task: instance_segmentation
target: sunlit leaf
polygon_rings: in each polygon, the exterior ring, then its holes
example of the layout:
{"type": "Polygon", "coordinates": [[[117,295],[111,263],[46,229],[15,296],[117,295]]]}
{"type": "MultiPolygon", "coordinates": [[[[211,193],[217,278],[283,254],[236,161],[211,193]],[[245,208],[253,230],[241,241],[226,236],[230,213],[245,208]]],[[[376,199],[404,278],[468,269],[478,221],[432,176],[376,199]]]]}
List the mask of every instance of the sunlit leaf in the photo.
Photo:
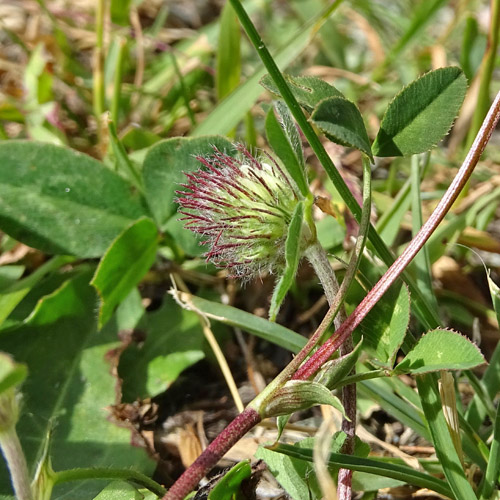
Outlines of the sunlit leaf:
{"type": "Polygon", "coordinates": [[[101,304],[99,312],[99,323],[101,327],[109,320],[115,308],[130,292],[139,282],[154,262],[158,243],[158,232],[156,226],[151,219],[143,218],[131,225],[115,239],[101,260],[91,283],[97,290],[101,298],[101,304]]]}
{"type": "Polygon", "coordinates": [[[440,141],[449,130],[458,113],[466,93],[467,85],[466,79],[462,71],[456,67],[448,67],[431,71],[413,82],[402,90],[390,103],[383,117],[379,131],[372,148],[373,154],[377,156],[403,156],[422,153],[431,149],[440,141]]]}
{"type": "Polygon", "coordinates": [[[332,97],[323,100],[316,106],[311,116],[313,123],[333,142],[346,146],[358,149],[364,153],[372,160],[373,159],[367,132],[360,112],[354,103],[342,97],[332,97]]]}
{"type": "Polygon", "coordinates": [[[464,370],[476,367],[485,363],[485,360],[477,346],[464,336],[453,331],[442,329],[436,329],[422,336],[417,344],[395,368],[395,373],[411,373],[418,374],[441,370],[464,370]]]}
{"type": "Polygon", "coordinates": [[[74,255],[80,257],[97,257],[102,255],[111,242],[128,224],[148,213],[142,200],[126,181],[97,161],[86,155],[48,144],[18,141],[0,143],[0,228],[18,240],[48,253],[74,255]]]}

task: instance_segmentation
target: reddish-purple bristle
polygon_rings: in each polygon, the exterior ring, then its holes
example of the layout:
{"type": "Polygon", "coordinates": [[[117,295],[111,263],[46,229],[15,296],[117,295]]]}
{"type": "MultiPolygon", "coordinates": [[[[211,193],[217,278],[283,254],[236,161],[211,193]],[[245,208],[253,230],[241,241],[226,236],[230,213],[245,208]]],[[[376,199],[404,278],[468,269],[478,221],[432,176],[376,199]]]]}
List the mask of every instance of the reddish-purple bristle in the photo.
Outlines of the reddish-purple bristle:
{"type": "Polygon", "coordinates": [[[290,181],[288,177],[289,176],[285,174],[282,169],[278,163],[268,152],[264,151],[264,153],[270,160],[280,173],[282,178],[283,178],[290,188],[294,194],[295,198],[297,199],[298,197],[294,187],[290,181]]]}
{"type": "Polygon", "coordinates": [[[272,197],[274,198],[274,194],[269,187],[265,181],[258,175],[255,172],[250,170],[248,175],[252,175],[268,192],[271,196],[272,197]]]}
{"type": "Polygon", "coordinates": [[[259,170],[262,170],[262,166],[258,160],[248,151],[248,149],[241,144],[239,144],[238,146],[237,144],[237,149],[248,159],[249,159],[252,164],[259,170]]]}
{"type": "Polygon", "coordinates": [[[244,240],[265,239],[271,239],[273,235],[267,234],[256,234],[254,235],[245,235],[247,236],[241,235],[231,235],[232,240],[233,239],[244,240]]]}

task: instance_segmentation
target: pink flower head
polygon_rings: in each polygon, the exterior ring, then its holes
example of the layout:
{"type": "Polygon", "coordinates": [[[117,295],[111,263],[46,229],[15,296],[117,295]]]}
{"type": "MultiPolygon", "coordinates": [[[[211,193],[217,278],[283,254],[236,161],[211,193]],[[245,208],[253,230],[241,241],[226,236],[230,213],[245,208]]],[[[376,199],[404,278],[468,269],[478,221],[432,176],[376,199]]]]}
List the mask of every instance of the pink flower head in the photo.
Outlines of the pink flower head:
{"type": "Polygon", "coordinates": [[[243,146],[237,146],[239,157],[233,157],[214,148],[214,153],[208,157],[197,156],[203,167],[193,173],[185,173],[189,182],[182,185],[187,191],[178,191],[177,201],[186,222],[185,227],[196,233],[203,235],[206,239],[200,243],[210,245],[210,250],[205,254],[206,258],[217,266],[228,268],[233,276],[249,279],[263,272],[276,272],[283,268],[285,261],[284,251],[288,228],[295,206],[301,197],[296,186],[274,159],[266,153],[262,153],[256,158],[243,146]]]}

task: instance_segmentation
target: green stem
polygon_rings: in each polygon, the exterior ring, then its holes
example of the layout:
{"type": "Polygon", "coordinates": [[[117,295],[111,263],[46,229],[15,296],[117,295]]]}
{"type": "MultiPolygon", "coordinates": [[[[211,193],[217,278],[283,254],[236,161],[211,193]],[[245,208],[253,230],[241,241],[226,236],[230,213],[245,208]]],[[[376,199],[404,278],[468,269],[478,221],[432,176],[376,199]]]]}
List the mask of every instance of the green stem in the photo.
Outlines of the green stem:
{"type": "MultiPolygon", "coordinates": [[[[322,285],[326,297],[330,306],[334,303],[337,294],[339,290],[339,285],[337,279],[329,261],[325,251],[319,242],[317,241],[306,250],[306,256],[312,266],[322,285]]],[[[340,324],[336,325],[336,329],[340,324]]]]}
{"type": "Polygon", "coordinates": [[[181,94],[185,103],[187,113],[191,124],[193,128],[196,126],[196,119],[193,110],[191,109],[188,91],[187,90],[181,70],[180,70],[178,62],[173,50],[170,50],[170,54],[172,61],[174,71],[179,80],[180,90],[181,90],[181,94]]]}
{"type": "Polygon", "coordinates": [[[493,441],[492,441],[488,463],[482,486],[480,489],[480,493],[479,500],[489,500],[492,496],[496,484],[499,479],[500,471],[500,406],[497,411],[494,423],[493,441]]]}
{"type": "Polygon", "coordinates": [[[105,7],[105,0],[97,0],[96,9],[96,17],[95,21],[96,25],[96,44],[94,52],[93,94],[93,107],[95,116],[98,123],[98,130],[101,131],[101,118],[105,108],[104,85],[104,74],[103,70],[104,62],[104,29],[105,7]]]}
{"type": "Polygon", "coordinates": [[[479,74],[480,82],[475,110],[470,128],[468,133],[467,142],[467,146],[473,143],[474,138],[481,126],[490,104],[490,86],[495,65],[499,40],[500,22],[500,0],[491,0],[491,5],[490,24],[486,51],[483,58],[479,74]]]}
{"type": "Polygon", "coordinates": [[[0,433],[0,447],[10,472],[11,480],[17,500],[32,500],[32,495],[28,470],[25,457],[18,437],[14,425],[13,425],[0,433]]]}
{"type": "MultiPolygon", "coordinates": [[[[233,7],[243,27],[278,89],[282,97],[311,147],[348,208],[359,223],[361,222],[362,214],[361,208],[347,186],[299,105],[279,69],[239,0],[229,0],[233,7]]],[[[403,276],[410,289],[414,302],[416,315],[428,330],[439,325],[439,319],[435,312],[428,304],[413,279],[408,273],[404,272],[403,276]]],[[[376,251],[386,265],[390,266],[394,261],[394,257],[374,228],[370,223],[368,236],[376,251]]],[[[338,0],[330,6],[325,15],[330,15],[340,4],[342,0],[338,0]]]]}
{"type": "Polygon", "coordinates": [[[110,138],[110,142],[118,165],[126,174],[140,192],[143,193],[144,191],[143,181],[140,173],[130,159],[121,141],[118,136],[115,124],[112,120],[108,120],[108,127],[110,138]]]}
{"type": "Polygon", "coordinates": [[[118,123],[118,119],[121,95],[121,86],[123,74],[123,65],[125,52],[126,46],[127,48],[126,41],[120,37],[117,42],[118,44],[118,53],[117,57],[115,70],[113,84],[113,93],[110,112],[111,114],[111,119],[114,124],[118,123]]]}
{"type": "MultiPolygon", "coordinates": [[[[423,224],[420,184],[421,180],[420,155],[413,155],[411,162],[411,184],[412,196],[411,200],[412,208],[412,236],[415,237],[423,224]]],[[[416,282],[429,303],[437,310],[437,302],[433,292],[432,283],[431,267],[428,249],[425,245],[414,259],[414,264],[417,269],[417,275],[416,282]]],[[[427,163],[429,158],[427,154],[427,163]]]]}
{"type": "Polygon", "coordinates": [[[78,481],[90,479],[109,479],[133,482],[147,489],[160,497],[166,494],[166,489],[156,482],[147,476],[137,471],[130,469],[95,468],[79,468],[61,471],[54,473],[54,485],[66,482],[74,481],[78,481]]]}

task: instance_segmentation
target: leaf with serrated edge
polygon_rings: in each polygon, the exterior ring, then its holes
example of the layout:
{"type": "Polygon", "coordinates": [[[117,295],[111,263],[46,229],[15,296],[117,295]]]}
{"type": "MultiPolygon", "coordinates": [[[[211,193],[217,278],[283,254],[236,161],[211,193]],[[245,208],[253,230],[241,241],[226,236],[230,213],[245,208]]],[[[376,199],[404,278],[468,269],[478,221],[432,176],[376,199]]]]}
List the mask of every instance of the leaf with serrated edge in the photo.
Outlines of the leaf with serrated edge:
{"type": "Polygon", "coordinates": [[[429,332],[421,337],[419,341],[416,345],[396,367],[393,373],[405,373],[420,374],[442,370],[465,370],[474,368],[486,362],[478,347],[467,338],[457,332],[445,329],[437,329],[429,332]]]}
{"type": "Polygon", "coordinates": [[[373,162],[369,138],[360,112],[354,103],[342,97],[332,97],[323,100],[318,104],[311,115],[311,119],[316,126],[333,142],[346,146],[355,148],[365,153],[373,162]]]}
{"type": "Polygon", "coordinates": [[[383,117],[379,131],[372,147],[373,154],[377,156],[403,156],[422,153],[432,149],[449,131],[456,117],[464,99],[467,88],[466,78],[460,68],[454,67],[447,67],[428,72],[401,90],[390,103],[383,117]]]}

